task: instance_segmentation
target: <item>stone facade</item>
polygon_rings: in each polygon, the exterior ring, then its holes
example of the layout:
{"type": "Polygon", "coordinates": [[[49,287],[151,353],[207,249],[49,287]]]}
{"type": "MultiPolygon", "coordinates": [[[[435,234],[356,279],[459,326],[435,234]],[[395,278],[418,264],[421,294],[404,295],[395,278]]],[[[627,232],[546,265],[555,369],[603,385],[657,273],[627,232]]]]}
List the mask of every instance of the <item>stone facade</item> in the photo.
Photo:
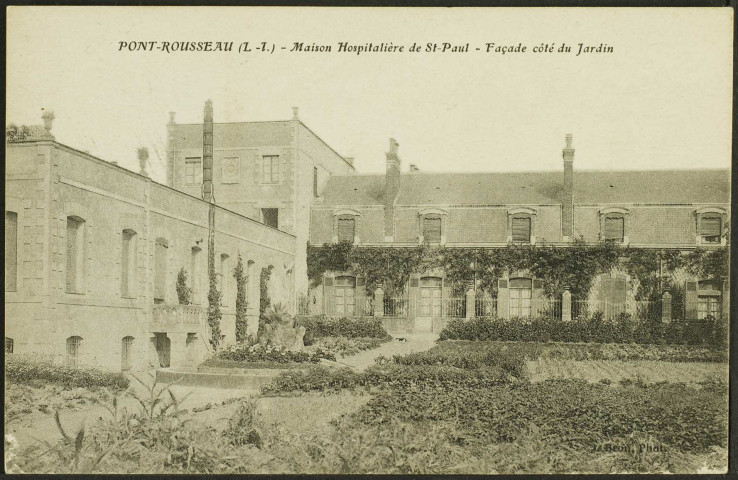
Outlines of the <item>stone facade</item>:
{"type": "MultiPolygon", "coordinates": [[[[52,354],[112,369],[139,369],[165,364],[179,366],[195,364],[210,350],[206,317],[208,280],[207,265],[208,205],[199,198],[157,183],[145,177],[48,139],[30,139],[8,144],[6,152],[6,227],[14,223],[16,255],[6,253],[6,268],[15,261],[15,282],[6,281],[6,350],[9,338],[14,352],[32,352],[52,354]],[[182,267],[190,273],[190,287],[194,289],[193,305],[177,306],[176,277],[182,267]]],[[[215,208],[215,265],[223,295],[222,333],[224,342],[235,342],[235,280],[232,273],[240,254],[248,274],[248,330],[255,334],[258,325],[259,271],[271,267],[271,301],[294,307],[295,235],[272,228],[219,206],[215,208]]]]}

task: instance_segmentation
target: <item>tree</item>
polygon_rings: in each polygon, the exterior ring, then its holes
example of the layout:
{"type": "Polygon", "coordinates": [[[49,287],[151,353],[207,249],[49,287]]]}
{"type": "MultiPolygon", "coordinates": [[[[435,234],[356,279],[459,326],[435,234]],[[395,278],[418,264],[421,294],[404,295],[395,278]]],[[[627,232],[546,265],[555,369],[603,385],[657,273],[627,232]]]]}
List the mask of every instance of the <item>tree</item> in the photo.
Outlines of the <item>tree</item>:
{"type": "Polygon", "coordinates": [[[176,288],[178,299],[179,305],[188,305],[192,303],[192,290],[187,284],[188,276],[187,272],[183,266],[180,270],[178,274],[176,284],[176,288]]]}
{"type": "Polygon", "coordinates": [[[209,235],[209,251],[208,266],[209,282],[208,305],[208,324],[211,330],[211,344],[214,350],[217,350],[221,339],[221,331],[220,326],[222,315],[220,310],[221,294],[218,290],[217,285],[217,277],[215,272],[214,259],[214,235],[209,235]]]}

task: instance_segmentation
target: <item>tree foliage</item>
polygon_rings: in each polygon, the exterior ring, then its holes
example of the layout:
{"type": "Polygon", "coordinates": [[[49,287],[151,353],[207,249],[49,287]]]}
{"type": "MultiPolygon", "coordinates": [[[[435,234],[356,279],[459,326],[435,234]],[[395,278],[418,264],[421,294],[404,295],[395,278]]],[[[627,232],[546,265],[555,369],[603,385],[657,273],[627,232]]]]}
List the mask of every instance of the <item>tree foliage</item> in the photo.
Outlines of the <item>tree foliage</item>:
{"type": "Polygon", "coordinates": [[[235,327],[236,341],[240,343],[246,340],[247,336],[247,307],[248,305],[246,292],[249,279],[246,276],[243,265],[243,260],[239,253],[237,262],[233,274],[236,280],[236,314],[235,327]]]}
{"type": "Polygon", "coordinates": [[[214,235],[209,235],[209,248],[208,269],[209,281],[208,304],[208,322],[211,332],[211,337],[210,341],[214,350],[217,350],[221,339],[221,330],[220,326],[222,315],[220,310],[221,298],[221,293],[218,289],[217,278],[215,271],[214,235]]]}
{"type": "Polygon", "coordinates": [[[176,284],[176,288],[178,299],[178,303],[181,305],[188,305],[192,303],[192,288],[187,285],[188,278],[188,274],[185,268],[183,266],[178,273],[176,284]]]}

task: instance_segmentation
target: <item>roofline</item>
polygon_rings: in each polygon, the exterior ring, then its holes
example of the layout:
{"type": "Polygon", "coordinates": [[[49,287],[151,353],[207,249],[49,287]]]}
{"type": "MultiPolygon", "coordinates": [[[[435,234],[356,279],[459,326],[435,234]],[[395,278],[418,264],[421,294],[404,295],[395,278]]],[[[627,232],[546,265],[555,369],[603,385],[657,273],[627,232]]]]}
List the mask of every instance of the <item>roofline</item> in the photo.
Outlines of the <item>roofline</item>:
{"type": "MultiPolygon", "coordinates": [[[[297,122],[301,125],[324,145],[327,147],[355,171],[356,170],[355,166],[348,162],[344,156],[339,153],[328,144],[299,118],[297,122]]],[[[231,125],[248,124],[271,123],[287,123],[295,121],[293,118],[289,120],[281,120],[259,121],[229,122],[214,122],[214,125],[231,125]]],[[[184,126],[202,126],[202,123],[174,123],[175,126],[183,125],[184,126]]]]}
{"type": "MultiPolygon", "coordinates": [[[[61,143],[55,140],[46,139],[42,140],[28,140],[9,142],[6,144],[6,148],[12,145],[19,144],[49,144],[71,152],[87,158],[87,159],[102,163],[106,166],[116,168],[129,175],[137,177],[145,181],[149,181],[159,187],[162,187],[176,193],[207,204],[204,200],[195,196],[156,181],[147,176],[139,174],[119,165],[110,162],[90,154],[61,143]]],[[[293,238],[297,236],[281,230],[267,225],[228,209],[219,204],[215,203],[215,207],[248,221],[264,227],[266,227],[293,238]]]]}
{"type": "MultiPolygon", "coordinates": [[[[518,170],[514,171],[428,171],[400,172],[404,176],[439,175],[468,175],[491,174],[552,174],[563,173],[563,170],[538,170],[522,171],[518,170]]],[[[671,172],[675,173],[688,172],[731,172],[731,167],[723,168],[705,168],[683,169],[655,169],[633,170],[611,170],[575,169],[573,173],[645,173],[662,172],[667,173],[671,172]]],[[[334,174],[330,178],[340,177],[385,176],[383,172],[371,173],[366,172],[348,175],[334,174]]]]}

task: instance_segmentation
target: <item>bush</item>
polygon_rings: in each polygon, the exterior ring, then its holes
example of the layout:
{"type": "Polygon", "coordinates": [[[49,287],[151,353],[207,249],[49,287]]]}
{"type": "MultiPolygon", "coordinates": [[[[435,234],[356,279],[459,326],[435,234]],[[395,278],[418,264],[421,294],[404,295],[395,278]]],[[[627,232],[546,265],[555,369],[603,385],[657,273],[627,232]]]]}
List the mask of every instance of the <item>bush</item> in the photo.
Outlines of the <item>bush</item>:
{"type": "Polygon", "coordinates": [[[215,359],[242,362],[246,363],[261,362],[290,363],[310,363],[315,364],[319,363],[321,359],[325,359],[335,361],[336,359],[332,353],[318,349],[312,352],[302,351],[289,351],[284,347],[277,347],[272,345],[254,344],[252,345],[230,345],[216,355],[215,359]]]}
{"type": "Polygon", "coordinates": [[[271,383],[262,388],[262,394],[269,395],[296,392],[325,392],[338,391],[344,389],[371,388],[415,388],[457,386],[464,388],[486,388],[497,385],[520,382],[523,377],[516,377],[517,372],[498,367],[487,366],[476,369],[464,369],[443,365],[400,365],[391,363],[373,366],[363,372],[356,372],[348,368],[340,369],[318,366],[298,371],[284,372],[271,383]]]}
{"type": "Polygon", "coordinates": [[[333,352],[344,357],[357,354],[362,351],[376,348],[388,340],[392,337],[386,338],[358,337],[354,338],[338,337],[318,337],[312,341],[312,347],[316,347],[333,352]]]}
{"type": "Polygon", "coordinates": [[[325,337],[368,338],[388,339],[391,338],[387,331],[383,328],[381,320],[373,317],[366,318],[336,318],[324,316],[314,316],[310,317],[297,317],[297,324],[305,327],[306,331],[304,339],[305,345],[311,345],[316,338],[325,337]]]}
{"type": "Polygon", "coordinates": [[[531,319],[503,319],[482,317],[470,319],[451,319],[440,333],[440,340],[531,341],[546,342],[550,341],[569,342],[624,343],[695,345],[703,345],[726,350],[728,338],[727,321],[710,318],[698,321],[674,321],[669,324],[663,324],[658,321],[636,321],[628,314],[622,314],[611,320],[606,320],[601,312],[596,312],[590,316],[577,318],[569,322],[549,318],[531,319]]]}
{"type": "Polygon", "coordinates": [[[74,367],[53,362],[51,358],[31,357],[25,357],[15,354],[5,356],[5,378],[9,383],[24,384],[34,386],[42,386],[46,384],[57,384],[67,389],[80,388],[93,388],[106,387],[115,390],[125,390],[129,384],[129,380],[123,373],[103,371],[89,367],[74,367]]]}

